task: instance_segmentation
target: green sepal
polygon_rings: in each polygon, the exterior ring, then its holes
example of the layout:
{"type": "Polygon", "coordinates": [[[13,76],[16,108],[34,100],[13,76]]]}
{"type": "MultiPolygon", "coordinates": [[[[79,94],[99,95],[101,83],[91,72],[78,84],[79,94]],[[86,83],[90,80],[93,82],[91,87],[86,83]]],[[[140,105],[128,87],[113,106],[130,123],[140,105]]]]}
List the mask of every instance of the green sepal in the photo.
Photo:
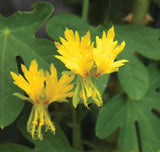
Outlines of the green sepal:
{"type": "Polygon", "coordinates": [[[79,78],[78,78],[76,87],[75,88],[73,96],[73,104],[74,108],[76,108],[80,100],[79,93],[81,89],[81,84],[80,86],[79,78]]]}
{"type": "Polygon", "coordinates": [[[64,71],[63,70],[62,75],[71,75],[69,76],[74,75],[75,75],[75,73],[71,71],[64,71]]]}
{"type": "Polygon", "coordinates": [[[67,102],[68,104],[69,100],[65,99],[61,99],[63,100],[59,100],[56,102],[64,103],[62,102],[67,102]]]}
{"type": "Polygon", "coordinates": [[[13,95],[18,97],[23,100],[27,101],[33,104],[35,103],[30,99],[30,98],[25,96],[21,94],[16,92],[16,93],[13,94],[13,95]]]}

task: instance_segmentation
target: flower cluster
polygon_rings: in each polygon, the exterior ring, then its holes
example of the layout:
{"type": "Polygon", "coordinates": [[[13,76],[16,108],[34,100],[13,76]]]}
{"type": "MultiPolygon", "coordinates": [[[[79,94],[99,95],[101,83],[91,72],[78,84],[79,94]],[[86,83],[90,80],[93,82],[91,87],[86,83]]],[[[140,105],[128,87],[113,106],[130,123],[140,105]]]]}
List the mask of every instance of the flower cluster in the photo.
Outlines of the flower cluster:
{"type": "Polygon", "coordinates": [[[72,30],[66,29],[64,34],[66,39],[60,37],[61,43],[57,42],[55,44],[57,48],[60,55],[56,55],[55,57],[62,61],[65,65],[70,71],[64,73],[62,77],[58,81],[57,75],[57,71],[52,63],[50,67],[51,74],[47,71],[42,70],[38,70],[38,65],[35,59],[30,64],[29,71],[23,64],[21,67],[24,77],[13,72],[10,72],[15,84],[16,85],[25,91],[28,97],[21,95],[23,94],[15,93],[15,95],[24,100],[31,102],[33,106],[27,125],[27,132],[31,133],[33,140],[38,138],[41,140],[43,139],[42,128],[44,125],[45,131],[50,130],[54,133],[55,132],[55,128],[48,112],[48,105],[56,101],[61,102],[66,101],[66,97],[73,97],[73,106],[76,108],[80,100],[83,100],[85,106],[88,107],[88,98],[91,97],[95,103],[99,106],[103,105],[102,97],[98,90],[94,81],[94,78],[97,78],[105,74],[114,72],[118,70],[120,66],[125,65],[123,64],[129,60],[123,60],[115,61],[118,54],[124,49],[125,45],[124,40],[120,45],[116,44],[119,42],[114,41],[115,32],[113,26],[107,33],[103,32],[102,38],[96,37],[96,45],[94,48],[94,44],[91,40],[89,31],[81,39],[77,31],[74,33],[72,30]],[[77,75],[77,82],[75,87],[74,92],[72,92],[73,86],[71,83],[74,78],[74,75],[77,75]]]}
{"type": "Polygon", "coordinates": [[[86,35],[80,38],[80,37],[77,31],[74,33],[72,30],[66,29],[64,34],[65,38],[65,39],[61,37],[60,39],[61,43],[57,42],[55,42],[56,48],[57,46],[58,51],[61,56],[57,55],[55,57],[62,61],[68,69],[70,69],[72,73],[76,74],[78,75],[76,89],[75,87],[73,98],[73,104],[75,108],[81,99],[83,100],[84,104],[88,107],[87,99],[90,97],[94,100],[97,105],[100,106],[103,104],[101,96],[93,80],[93,77],[97,78],[105,74],[114,72],[118,70],[120,66],[124,65],[125,62],[128,62],[128,60],[123,60],[115,61],[116,58],[119,53],[123,50],[125,46],[125,42],[123,41],[120,45],[116,44],[119,42],[115,41],[114,40],[115,34],[113,26],[108,32],[107,35],[103,30],[103,33],[102,38],[96,37],[96,47],[94,47],[94,43],[92,42],[91,41],[89,32],[86,33],[86,35]]]}
{"type": "Polygon", "coordinates": [[[24,90],[29,97],[29,98],[26,97],[18,93],[14,94],[16,95],[22,99],[23,99],[27,100],[33,104],[33,106],[27,125],[27,131],[31,134],[33,139],[39,138],[41,140],[43,139],[42,128],[42,126],[45,126],[45,131],[50,130],[54,133],[55,132],[55,128],[51,120],[47,109],[49,104],[56,101],[60,102],[66,100],[66,97],[70,97],[73,96],[73,92],[71,91],[74,85],[69,83],[74,79],[74,76],[70,76],[64,75],[58,80],[57,76],[57,72],[53,64],[51,64],[50,69],[51,73],[50,75],[48,71],[46,71],[45,75],[43,70],[38,70],[38,65],[36,61],[37,60],[33,60],[30,65],[29,70],[23,65],[21,65],[22,70],[24,74],[24,78],[22,75],[18,75],[11,71],[11,75],[14,80],[14,84],[24,90]]]}

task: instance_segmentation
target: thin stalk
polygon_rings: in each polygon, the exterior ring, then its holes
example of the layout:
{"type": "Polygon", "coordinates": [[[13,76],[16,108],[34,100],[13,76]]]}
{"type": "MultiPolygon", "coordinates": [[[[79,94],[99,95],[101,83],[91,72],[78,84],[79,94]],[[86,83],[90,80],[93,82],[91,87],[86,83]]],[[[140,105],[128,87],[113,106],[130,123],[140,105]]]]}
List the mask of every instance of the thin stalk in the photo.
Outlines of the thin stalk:
{"type": "Polygon", "coordinates": [[[103,23],[104,27],[106,25],[108,25],[109,19],[111,8],[111,0],[108,0],[108,6],[107,6],[105,14],[106,14],[104,19],[103,23]]]}
{"type": "Polygon", "coordinates": [[[145,23],[146,16],[148,12],[150,3],[150,0],[134,0],[133,11],[132,10],[133,16],[133,24],[144,25],[145,23]]]}
{"type": "Polygon", "coordinates": [[[82,18],[87,21],[88,15],[89,4],[89,0],[83,0],[82,5],[82,18]]]}
{"type": "Polygon", "coordinates": [[[72,116],[73,122],[72,135],[72,139],[73,147],[78,150],[82,150],[83,149],[81,139],[81,130],[80,123],[77,117],[77,112],[78,108],[76,109],[72,107],[72,116]]]}

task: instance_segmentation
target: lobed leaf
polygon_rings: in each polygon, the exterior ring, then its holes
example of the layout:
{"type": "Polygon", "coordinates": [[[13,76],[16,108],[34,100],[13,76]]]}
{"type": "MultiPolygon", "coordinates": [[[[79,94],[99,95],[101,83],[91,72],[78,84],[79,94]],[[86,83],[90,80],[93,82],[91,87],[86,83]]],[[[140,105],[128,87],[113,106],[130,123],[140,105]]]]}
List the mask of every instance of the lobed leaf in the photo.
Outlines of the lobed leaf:
{"type": "Polygon", "coordinates": [[[81,34],[86,34],[87,31],[90,30],[91,26],[84,20],[80,17],[76,16],[72,14],[62,13],[63,14],[56,15],[51,18],[48,23],[46,29],[49,36],[54,40],[59,41],[59,37],[63,37],[64,33],[64,32],[66,28],[71,29],[74,31],[79,30],[77,31],[81,34]]]}
{"type": "Polygon", "coordinates": [[[160,59],[160,55],[159,51],[160,45],[159,34],[160,36],[160,30],[145,26],[133,25],[117,25],[119,26],[115,26],[116,38],[122,41],[123,40],[127,41],[126,42],[126,46],[125,49],[130,52],[134,53],[135,51],[139,53],[148,58],[158,60],[160,59]]]}
{"type": "Polygon", "coordinates": [[[101,112],[99,114],[96,126],[96,133],[98,137],[103,138],[107,137],[108,136],[116,129],[120,127],[120,133],[118,141],[118,145],[120,150],[120,152],[139,152],[141,147],[142,151],[149,152],[157,152],[160,148],[159,139],[160,141],[160,135],[159,131],[160,125],[160,121],[158,117],[153,113],[153,109],[160,111],[160,103],[159,101],[160,95],[157,91],[156,93],[156,88],[160,86],[160,72],[152,65],[151,64],[148,68],[150,75],[150,84],[149,89],[145,96],[140,100],[127,99],[119,95],[113,98],[103,107],[101,112]],[[139,138],[140,142],[137,142],[139,138]]]}
{"type": "Polygon", "coordinates": [[[48,68],[53,54],[52,50],[54,50],[53,44],[49,40],[43,39],[39,39],[34,36],[37,30],[41,27],[51,14],[53,10],[52,4],[39,2],[33,5],[34,10],[30,12],[17,12],[11,16],[7,17],[0,16],[0,85],[0,127],[3,128],[7,126],[13,122],[17,117],[20,113],[23,107],[24,102],[13,95],[14,92],[18,92],[18,87],[15,86],[12,79],[10,75],[10,71],[16,72],[17,70],[16,57],[19,56],[23,59],[24,63],[28,66],[33,59],[37,59],[39,64],[41,68],[48,68]]]}
{"type": "MultiPolygon", "coordinates": [[[[118,75],[119,78],[123,88],[128,95],[128,96],[132,98],[132,99],[139,100],[145,95],[148,89],[149,85],[149,80],[148,71],[144,65],[140,62],[138,58],[137,58],[132,54],[130,55],[126,55],[126,57],[129,61],[129,63],[128,63],[119,70],[118,75]]],[[[124,51],[126,51],[125,49],[124,51]]]]}

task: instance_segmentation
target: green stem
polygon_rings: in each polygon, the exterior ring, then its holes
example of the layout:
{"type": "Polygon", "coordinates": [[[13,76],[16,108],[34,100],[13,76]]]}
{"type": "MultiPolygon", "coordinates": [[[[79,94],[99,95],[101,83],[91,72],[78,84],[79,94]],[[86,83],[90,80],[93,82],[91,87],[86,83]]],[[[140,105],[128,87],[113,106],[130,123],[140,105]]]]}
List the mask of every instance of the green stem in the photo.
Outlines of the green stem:
{"type": "Polygon", "coordinates": [[[146,15],[147,15],[149,9],[150,1],[151,0],[134,0],[133,11],[132,10],[133,16],[133,24],[137,24],[141,25],[145,24],[146,15]]]}
{"type": "Polygon", "coordinates": [[[77,109],[73,108],[72,107],[72,112],[73,126],[72,135],[72,139],[73,147],[78,150],[82,150],[83,149],[81,141],[81,132],[80,123],[78,119],[77,118],[77,113],[78,107],[77,109]]]}
{"type": "Polygon", "coordinates": [[[107,26],[109,22],[109,17],[111,9],[111,0],[108,0],[107,6],[108,5],[106,9],[104,10],[106,10],[105,13],[105,17],[103,23],[104,26],[107,26]]]}
{"type": "Polygon", "coordinates": [[[82,7],[82,18],[87,21],[88,15],[89,1],[90,0],[83,0],[82,7]]]}

